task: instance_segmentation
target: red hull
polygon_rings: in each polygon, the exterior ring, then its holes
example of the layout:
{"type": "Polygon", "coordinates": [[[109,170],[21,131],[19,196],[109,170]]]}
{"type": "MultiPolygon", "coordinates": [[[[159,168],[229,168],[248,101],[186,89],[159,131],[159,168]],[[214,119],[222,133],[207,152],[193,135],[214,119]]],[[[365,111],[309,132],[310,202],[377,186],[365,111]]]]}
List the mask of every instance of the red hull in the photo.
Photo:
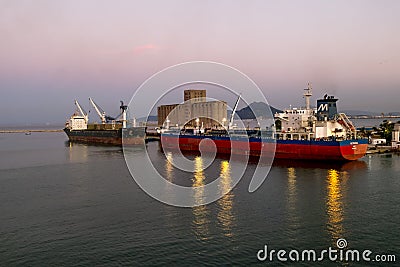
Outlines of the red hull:
{"type": "Polygon", "coordinates": [[[196,152],[200,151],[200,145],[203,152],[211,152],[215,151],[220,154],[246,154],[250,156],[260,156],[262,151],[265,156],[273,155],[275,148],[275,158],[280,159],[313,160],[345,161],[356,160],[362,157],[366,154],[368,143],[364,140],[328,141],[317,141],[277,140],[276,143],[272,142],[263,142],[257,141],[253,142],[239,141],[231,141],[225,138],[208,136],[209,140],[198,136],[189,136],[181,135],[178,140],[178,135],[166,135],[164,134],[160,137],[163,148],[174,149],[178,148],[182,151],[187,151],[196,152]],[[204,140],[204,144],[199,144],[204,140]]]}
{"type": "Polygon", "coordinates": [[[352,160],[356,160],[362,157],[366,154],[368,145],[367,144],[345,145],[330,146],[320,145],[311,145],[285,144],[281,144],[277,143],[275,155],[275,158],[282,159],[293,159],[316,160],[328,160],[337,161],[352,160]]]}

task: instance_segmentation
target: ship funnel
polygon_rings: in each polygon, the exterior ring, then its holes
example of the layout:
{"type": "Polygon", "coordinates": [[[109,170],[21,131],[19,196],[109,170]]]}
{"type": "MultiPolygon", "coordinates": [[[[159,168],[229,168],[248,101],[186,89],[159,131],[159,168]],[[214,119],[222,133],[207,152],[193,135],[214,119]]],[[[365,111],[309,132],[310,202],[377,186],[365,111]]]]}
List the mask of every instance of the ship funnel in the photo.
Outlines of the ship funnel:
{"type": "Polygon", "coordinates": [[[338,113],[337,111],[337,107],[336,102],[339,100],[331,96],[325,95],[323,99],[318,99],[317,102],[317,119],[320,121],[329,120],[333,120],[338,113]]]}

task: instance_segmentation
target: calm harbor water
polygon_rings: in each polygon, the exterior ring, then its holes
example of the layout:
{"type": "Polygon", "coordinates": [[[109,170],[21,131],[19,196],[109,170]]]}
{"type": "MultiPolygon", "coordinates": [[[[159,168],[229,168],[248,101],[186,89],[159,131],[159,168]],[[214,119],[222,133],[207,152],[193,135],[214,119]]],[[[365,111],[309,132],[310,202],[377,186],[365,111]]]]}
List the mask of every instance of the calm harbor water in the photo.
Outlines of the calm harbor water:
{"type": "MultiPolygon", "coordinates": [[[[21,134],[0,134],[0,238],[0,261],[2,266],[116,266],[123,265],[136,266],[147,265],[166,266],[265,265],[269,262],[258,262],[256,254],[265,244],[271,249],[313,249],[320,251],[330,246],[336,248],[336,239],[345,237],[349,248],[362,250],[369,249],[375,254],[395,254],[398,262],[400,207],[400,159],[399,155],[385,154],[368,156],[359,161],[343,164],[292,162],[277,162],[272,168],[265,183],[254,193],[246,192],[255,165],[250,164],[244,177],[232,191],[221,199],[209,205],[191,208],[179,208],[160,203],[144,193],[132,179],[126,166],[121,148],[69,144],[64,133],[33,133],[28,136],[21,134]]],[[[148,143],[147,147],[155,166],[179,184],[191,184],[206,183],[218,173],[224,178],[224,183],[229,183],[231,166],[225,159],[219,158],[203,172],[194,174],[175,171],[159,150],[157,143],[148,143]]],[[[366,262],[354,263],[331,262],[324,260],[323,265],[355,265],[364,266],[366,262]]],[[[368,262],[369,266],[382,266],[374,262],[368,262]]],[[[202,159],[193,156],[195,162],[200,163],[202,159]]],[[[312,263],[303,262],[295,264],[308,265],[312,263]]],[[[280,264],[275,257],[274,265],[280,264]]],[[[395,265],[386,262],[384,266],[395,265]]]]}

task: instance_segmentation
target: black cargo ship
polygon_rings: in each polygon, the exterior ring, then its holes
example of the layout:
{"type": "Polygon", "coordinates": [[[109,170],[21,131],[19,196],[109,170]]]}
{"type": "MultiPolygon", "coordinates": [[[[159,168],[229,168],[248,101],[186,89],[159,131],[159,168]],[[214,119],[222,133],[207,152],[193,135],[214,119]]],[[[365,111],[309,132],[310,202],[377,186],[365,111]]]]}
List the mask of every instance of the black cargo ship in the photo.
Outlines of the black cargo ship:
{"type": "Polygon", "coordinates": [[[126,117],[127,106],[121,101],[120,111],[121,110],[120,115],[116,118],[108,117],[105,113],[90,97],[89,99],[102,121],[102,123],[95,123],[89,124],[87,114],[75,99],[75,103],[77,110],[66,123],[64,130],[71,142],[89,143],[111,145],[132,145],[143,144],[145,141],[146,127],[136,126],[134,121],[132,125],[128,125],[127,116],[126,117]]]}

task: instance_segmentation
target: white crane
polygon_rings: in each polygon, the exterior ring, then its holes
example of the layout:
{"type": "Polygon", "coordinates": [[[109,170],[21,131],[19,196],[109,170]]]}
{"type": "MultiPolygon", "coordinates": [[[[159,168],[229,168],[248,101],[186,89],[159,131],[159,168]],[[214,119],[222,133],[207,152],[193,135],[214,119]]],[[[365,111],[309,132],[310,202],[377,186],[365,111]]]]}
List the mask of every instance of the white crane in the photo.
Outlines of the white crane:
{"type": "Polygon", "coordinates": [[[83,109],[80,105],[77,100],[75,100],[75,104],[77,108],[81,115],[82,116],[83,116],[86,123],[88,122],[88,115],[83,109]]]}
{"type": "Polygon", "coordinates": [[[107,123],[106,122],[106,115],[104,111],[99,107],[96,104],[89,96],[89,100],[91,104],[94,108],[99,116],[103,124],[107,123]]]}
{"type": "Polygon", "coordinates": [[[228,126],[228,129],[230,129],[233,125],[234,116],[238,106],[241,95],[240,93],[236,102],[233,110],[231,116],[228,126]]]}

